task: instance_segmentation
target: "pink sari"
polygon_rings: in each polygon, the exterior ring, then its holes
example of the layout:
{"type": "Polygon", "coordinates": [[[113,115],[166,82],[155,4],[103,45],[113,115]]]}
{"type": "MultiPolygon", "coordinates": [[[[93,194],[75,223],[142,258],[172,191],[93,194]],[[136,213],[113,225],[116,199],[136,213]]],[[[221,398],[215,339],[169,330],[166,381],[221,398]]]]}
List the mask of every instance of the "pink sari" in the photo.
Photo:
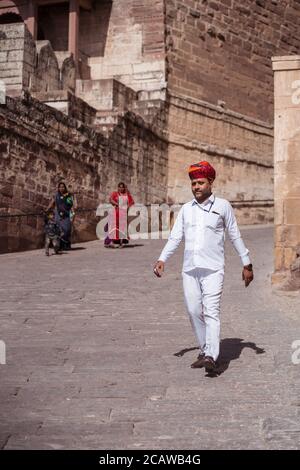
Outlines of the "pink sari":
{"type": "Polygon", "coordinates": [[[120,241],[129,240],[128,229],[128,211],[129,207],[133,205],[134,201],[130,193],[127,191],[124,193],[120,193],[116,191],[111,194],[110,199],[119,204],[119,206],[112,209],[109,214],[108,221],[108,229],[107,236],[105,240],[106,245],[112,241],[116,243],[120,243],[120,241]]]}

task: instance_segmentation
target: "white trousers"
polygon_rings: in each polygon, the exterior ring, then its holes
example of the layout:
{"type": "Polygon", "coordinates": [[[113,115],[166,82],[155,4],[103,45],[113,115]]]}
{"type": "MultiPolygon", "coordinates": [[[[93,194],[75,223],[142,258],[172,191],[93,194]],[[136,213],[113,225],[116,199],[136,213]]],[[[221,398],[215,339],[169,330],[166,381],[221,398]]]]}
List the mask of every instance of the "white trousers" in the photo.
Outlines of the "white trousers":
{"type": "Polygon", "coordinates": [[[224,269],[216,271],[202,268],[197,268],[191,271],[182,273],[183,279],[183,286],[185,302],[192,326],[198,341],[201,352],[208,356],[210,356],[215,360],[219,357],[220,334],[220,304],[223,287],[224,273],[224,269]]]}

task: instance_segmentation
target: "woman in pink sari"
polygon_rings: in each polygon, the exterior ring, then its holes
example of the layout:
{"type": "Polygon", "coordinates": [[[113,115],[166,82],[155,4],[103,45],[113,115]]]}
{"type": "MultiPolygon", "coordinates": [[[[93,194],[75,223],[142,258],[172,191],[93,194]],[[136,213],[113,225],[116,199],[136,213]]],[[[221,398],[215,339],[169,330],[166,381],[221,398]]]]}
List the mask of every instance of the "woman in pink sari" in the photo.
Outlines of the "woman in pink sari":
{"type": "Polygon", "coordinates": [[[135,203],[130,193],[127,189],[126,185],[122,181],[118,185],[118,191],[111,192],[109,202],[115,207],[110,211],[108,221],[106,235],[104,242],[104,247],[121,247],[125,244],[129,244],[128,225],[128,209],[135,203]]]}

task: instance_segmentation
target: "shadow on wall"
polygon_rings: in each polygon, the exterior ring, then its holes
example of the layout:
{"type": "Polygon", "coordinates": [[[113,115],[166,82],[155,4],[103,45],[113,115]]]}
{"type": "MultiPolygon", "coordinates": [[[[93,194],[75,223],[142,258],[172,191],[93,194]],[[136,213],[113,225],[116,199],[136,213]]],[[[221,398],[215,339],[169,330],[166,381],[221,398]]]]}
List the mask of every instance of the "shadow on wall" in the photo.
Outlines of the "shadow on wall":
{"type": "MultiPolygon", "coordinates": [[[[10,217],[0,218],[0,233],[2,234],[0,237],[0,254],[6,253],[39,249],[43,248],[45,236],[44,233],[44,217],[40,215],[36,215],[26,216],[20,215],[20,217],[12,216],[10,217]]],[[[95,210],[89,212],[84,214],[78,214],[76,217],[76,222],[72,230],[72,243],[77,243],[91,241],[96,239],[96,229],[97,221],[94,214],[95,210]]]]}
{"type": "Polygon", "coordinates": [[[89,57],[104,57],[106,48],[108,32],[110,22],[112,7],[112,0],[106,0],[102,2],[93,2],[93,6],[91,10],[80,10],[79,37],[79,51],[89,57]]]}
{"type": "Polygon", "coordinates": [[[23,23],[23,20],[21,16],[15,13],[9,12],[1,15],[0,16],[0,24],[6,24],[19,23],[23,23]]]}
{"type": "MultiPolygon", "coordinates": [[[[102,2],[93,2],[91,9],[87,9],[80,8],[79,35],[79,52],[88,57],[104,57],[110,20],[112,7],[112,0],[107,0],[102,2]]],[[[69,11],[69,2],[51,5],[51,9],[46,5],[40,5],[38,9],[38,40],[49,40],[54,51],[68,51],[69,11]]]]}
{"type": "Polygon", "coordinates": [[[34,250],[38,248],[42,248],[44,245],[44,236],[42,235],[35,236],[35,237],[31,239],[27,238],[29,237],[23,238],[17,235],[13,236],[0,236],[0,254],[3,254],[11,252],[25,251],[30,250],[34,250]]]}
{"type": "Polygon", "coordinates": [[[38,31],[37,40],[49,40],[54,51],[68,51],[68,35],[69,13],[69,5],[67,1],[66,3],[56,4],[50,6],[38,6],[38,31]]]}

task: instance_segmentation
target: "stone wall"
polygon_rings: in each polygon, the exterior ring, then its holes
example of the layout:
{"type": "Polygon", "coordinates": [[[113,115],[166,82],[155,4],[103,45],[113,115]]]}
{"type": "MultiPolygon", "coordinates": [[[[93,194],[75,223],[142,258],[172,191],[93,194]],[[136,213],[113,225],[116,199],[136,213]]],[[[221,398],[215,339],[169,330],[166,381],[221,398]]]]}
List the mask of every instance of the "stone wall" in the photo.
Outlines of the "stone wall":
{"type": "Polygon", "coordinates": [[[98,110],[112,110],[117,108],[122,110],[130,108],[131,104],[137,99],[137,93],[115,79],[104,79],[100,80],[76,80],[76,95],[87,102],[91,106],[98,110]]]}
{"type": "Polygon", "coordinates": [[[164,15],[164,0],[143,0],[139,1],[133,0],[106,0],[96,3],[92,14],[87,11],[81,13],[80,30],[80,50],[90,55],[89,64],[91,68],[91,79],[115,78],[130,87],[137,91],[143,89],[160,89],[166,87],[165,72],[165,47],[164,38],[165,34],[164,15]]]}
{"type": "Polygon", "coordinates": [[[173,202],[184,202],[191,198],[191,192],[187,172],[189,164],[202,160],[208,160],[215,166],[217,173],[214,189],[217,195],[224,197],[237,204],[239,221],[246,224],[272,222],[273,218],[273,130],[272,126],[219,107],[197,100],[171,95],[169,99],[168,128],[169,149],[168,188],[168,201],[173,202]]]}
{"type": "MultiPolygon", "coordinates": [[[[7,98],[7,104],[0,107],[0,214],[22,214],[35,213],[46,207],[60,179],[65,179],[71,191],[75,192],[79,209],[90,209],[86,212],[79,213],[75,223],[75,240],[82,241],[95,238],[95,210],[99,202],[107,201],[109,193],[115,189],[119,180],[124,180],[128,185],[136,201],[141,203],[160,202],[166,199],[167,173],[167,161],[166,140],[158,133],[162,123],[157,127],[146,125],[142,119],[129,112],[121,118],[107,138],[92,128],[86,126],[56,110],[45,105],[25,94],[22,99],[7,98]]],[[[6,219],[0,218],[0,252],[40,247],[43,239],[41,217],[27,216],[6,219]]]]}
{"type": "Polygon", "coordinates": [[[93,107],[89,106],[87,102],[74,95],[74,94],[66,90],[56,90],[51,92],[42,92],[32,93],[33,97],[49,106],[61,111],[70,117],[82,122],[83,123],[89,125],[94,125],[96,118],[96,111],[93,107]]]}
{"type": "Polygon", "coordinates": [[[14,23],[8,24],[0,25],[0,78],[6,85],[8,95],[19,95],[23,89],[27,89],[33,92],[45,92],[64,89],[71,90],[75,90],[75,65],[73,59],[69,53],[55,53],[49,41],[34,41],[25,24],[23,23],[14,23]]]}
{"type": "Polygon", "coordinates": [[[273,62],[275,89],[275,134],[274,157],[275,183],[274,187],[275,211],[275,247],[274,252],[275,258],[274,273],[272,277],[273,284],[284,289],[300,289],[300,154],[299,150],[300,146],[300,56],[274,57],[273,62]]]}
{"type": "MultiPolygon", "coordinates": [[[[71,97],[68,93],[53,93],[55,87],[71,90],[75,87],[74,66],[69,53],[63,50],[54,52],[48,44],[40,42],[36,53],[22,25],[15,27],[24,32],[23,45],[29,54],[27,61],[20,59],[24,70],[18,89],[35,86],[35,96],[75,118],[83,121],[111,139],[112,150],[122,128],[124,140],[119,158],[121,162],[132,152],[131,138],[124,138],[128,119],[154,130],[153,137],[159,147],[162,134],[169,144],[164,141],[165,157],[168,161],[166,197],[169,202],[184,203],[191,197],[186,171],[190,163],[206,158],[216,166],[218,176],[215,185],[215,193],[234,202],[240,223],[271,222],[273,217],[273,84],[270,58],[274,53],[295,54],[299,49],[298,28],[300,21],[300,4],[295,0],[167,0],[103,0],[92,4],[92,10],[80,10],[79,53],[89,63],[83,80],[77,80],[76,93],[80,100],[71,97]],[[33,79],[28,78],[28,63],[31,67],[34,60],[38,65],[33,79]],[[48,71],[46,65],[48,60],[53,65],[48,71]],[[86,108],[81,100],[87,101],[86,108]]],[[[53,5],[48,19],[45,10],[40,25],[51,34],[54,49],[67,49],[66,28],[54,19],[59,15],[59,6],[53,5]]],[[[7,48],[1,56],[3,74],[7,74],[14,55],[7,48]]],[[[133,147],[148,155],[148,146],[143,150],[143,137],[139,143],[134,142],[133,147]]],[[[67,8],[61,18],[65,25],[67,19],[67,8]]],[[[14,25],[3,25],[8,30],[14,25]]]]}
{"type": "Polygon", "coordinates": [[[60,72],[57,59],[51,45],[50,41],[37,41],[36,48],[37,58],[31,86],[30,85],[30,90],[35,91],[39,91],[44,92],[61,89],[60,72]]]}
{"type": "Polygon", "coordinates": [[[7,92],[11,94],[14,93],[19,93],[24,88],[30,88],[32,77],[34,76],[36,59],[36,51],[35,44],[30,33],[24,23],[17,23],[15,24],[8,24],[0,25],[0,79],[6,84],[7,92]]]}
{"type": "Polygon", "coordinates": [[[219,100],[225,101],[227,108],[249,116],[269,122],[273,121],[273,79],[271,61],[273,55],[297,54],[300,50],[300,2],[295,0],[170,0],[166,2],[167,14],[168,81],[170,90],[176,93],[217,104],[219,100]]]}
{"type": "Polygon", "coordinates": [[[217,193],[233,201],[240,201],[238,211],[242,222],[267,222],[273,219],[272,201],[273,197],[273,80],[271,57],[275,54],[297,54],[300,50],[300,38],[298,34],[300,23],[300,4],[296,0],[171,0],[166,3],[166,37],[168,90],[171,102],[168,122],[170,133],[168,193],[170,200],[185,200],[189,194],[183,174],[189,164],[200,159],[207,159],[216,165],[218,173],[215,188],[217,193]]]}

